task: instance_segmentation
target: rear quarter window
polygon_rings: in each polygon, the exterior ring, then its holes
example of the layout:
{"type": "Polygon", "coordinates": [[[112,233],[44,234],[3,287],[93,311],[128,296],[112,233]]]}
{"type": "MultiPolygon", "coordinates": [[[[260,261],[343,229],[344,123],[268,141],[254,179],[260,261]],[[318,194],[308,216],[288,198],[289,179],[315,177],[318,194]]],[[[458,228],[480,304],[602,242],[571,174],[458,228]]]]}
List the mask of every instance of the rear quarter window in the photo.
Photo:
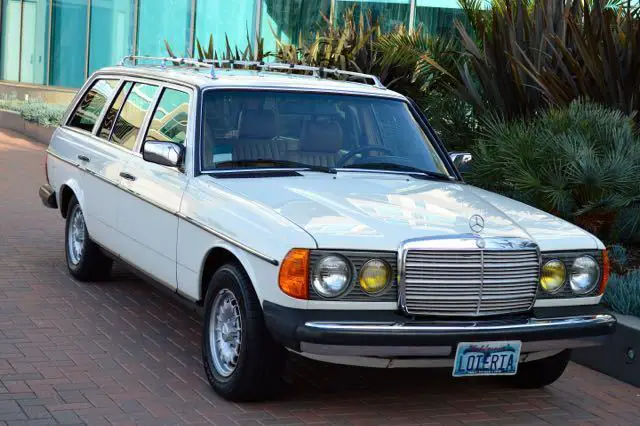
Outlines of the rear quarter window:
{"type": "Polygon", "coordinates": [[[68,126],[89,132],[92,132],[94,126],[118,85],[118,80],[114,79],[98,79],[84,95],[67,124],[68,126]]]}

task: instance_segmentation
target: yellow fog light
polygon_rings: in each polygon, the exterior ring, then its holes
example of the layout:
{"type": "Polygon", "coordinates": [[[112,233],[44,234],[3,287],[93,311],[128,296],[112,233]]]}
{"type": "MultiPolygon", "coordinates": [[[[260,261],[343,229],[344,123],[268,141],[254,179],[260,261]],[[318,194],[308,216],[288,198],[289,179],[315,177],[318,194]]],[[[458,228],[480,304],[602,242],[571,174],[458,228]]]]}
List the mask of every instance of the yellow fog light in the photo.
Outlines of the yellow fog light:
{"type": "Polygon", "coordinates": [[[359,279],[360,287],[367,293],[371,295],[375,295],[385,291],[391,280],[391,267],[385,262],[378,259],[371,259],[364,264],[360,272],[359,279]]]}
{"type": "Polygon", "coordinates": [[[566,278],[566,268],[563,262],[559,260],[550,260],[544,264],[541,275],[540,284],[543,290],[548,293],[554,293],[561,289],[565,282],[566,278]]]}

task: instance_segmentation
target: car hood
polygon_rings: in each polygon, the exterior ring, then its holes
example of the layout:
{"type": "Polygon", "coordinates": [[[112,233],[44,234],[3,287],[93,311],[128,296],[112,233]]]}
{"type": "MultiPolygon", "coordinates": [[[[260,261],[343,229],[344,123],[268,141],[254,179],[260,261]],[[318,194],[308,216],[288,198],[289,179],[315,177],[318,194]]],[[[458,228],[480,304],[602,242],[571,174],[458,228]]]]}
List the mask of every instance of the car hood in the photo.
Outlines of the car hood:
{"type": "Polygon", "coordinates": [[[463,183],[424,180],[402,175],[378,173],[340,172],[335,175],[307,172],[295,177],[271,177],[235,179],[217,179],[216,183],[247,199],[272,209],[309,233],[322,249],[396,250],[403,241],[410,239],[471,234],[470,217],[480,215],[484,220],[484,228],[479,234],[484,237],[516,237],[529,239],[539,244],[542,251],[599,248],[600,243],[588,233],[569,223],[526,205],[463,183]]]}

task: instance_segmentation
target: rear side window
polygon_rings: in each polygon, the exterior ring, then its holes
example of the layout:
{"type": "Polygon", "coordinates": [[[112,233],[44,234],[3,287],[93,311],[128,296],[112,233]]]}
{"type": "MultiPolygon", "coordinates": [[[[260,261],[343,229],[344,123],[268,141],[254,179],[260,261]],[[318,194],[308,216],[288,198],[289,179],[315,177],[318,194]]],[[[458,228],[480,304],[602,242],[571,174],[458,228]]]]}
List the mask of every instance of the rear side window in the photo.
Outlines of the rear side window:
{"type": "Polygon", "coordinates": [[[165,89],[161,97],[155,112],[145,140],[151,140],[173,142],[181,144],[185,143],[187,128],[189,101],[189,94],[184,92],[172,89],[165,89]]]}
{"type": "Polygon", "coordinates": [[[96,81],[86,93],[68,123],[70,127],[92,132],[94,126],[108,101],[113,94],[118,84],[118,80],[112,79],[101,79],[96,81]]]}
{"type": "Polygon", "coordinates": [[[154,100],[158,90],[158,86],[139,83],[135,83],[129,93],[123,107],[121,109],[113,127],[111,135],[110,141],[118,145],[131,150],[135,147],[136,140],[143,123],[146,115],[154,100]]]}
{"type": "Polygon", "coordinates": [[[108,140],[111,134],[111,131],[115,122],[118,113],[122,107],[133,83],[128,82],[123,85],[120,91],[115,100],[105,115],[105,117],[98,132],[98,137],[108,140]]]}

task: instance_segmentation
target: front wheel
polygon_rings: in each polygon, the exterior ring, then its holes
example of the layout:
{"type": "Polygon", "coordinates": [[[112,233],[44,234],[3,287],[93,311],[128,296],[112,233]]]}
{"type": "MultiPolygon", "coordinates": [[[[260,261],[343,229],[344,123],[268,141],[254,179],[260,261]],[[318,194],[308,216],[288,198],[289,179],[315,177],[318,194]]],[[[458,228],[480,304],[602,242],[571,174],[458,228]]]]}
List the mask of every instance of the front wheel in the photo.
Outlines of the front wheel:
{"type": "Polygon", "coordinates": [[[519,388],[530,389],[541,388],[551,384],[560,378],[564,372],[570,360],[571,354],[571,350],[565,350],[550,357],[520,364],[516,375],[510,378],[512,385],[519,388]]]}
{"type": "Polygon", "coordinates": [[[203,361],[207,377],[214,390],[225,399],[236,401],[253,401],[265,399],[272,395],[280,383],[285,361],[285,349],[274,341],[265,325],[260,304],[249,279],[244,270],[236,263],[229,263],[217,270],[211,280],[205,301],[205,310],[203,340],[203,361]]]}

